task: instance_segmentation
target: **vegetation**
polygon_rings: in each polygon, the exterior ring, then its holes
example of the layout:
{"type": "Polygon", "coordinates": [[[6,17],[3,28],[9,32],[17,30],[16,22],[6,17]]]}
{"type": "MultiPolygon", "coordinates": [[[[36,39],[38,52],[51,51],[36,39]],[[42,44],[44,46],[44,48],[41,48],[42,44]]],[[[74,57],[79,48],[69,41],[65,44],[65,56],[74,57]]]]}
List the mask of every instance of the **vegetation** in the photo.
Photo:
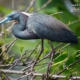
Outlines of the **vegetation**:
{"type": "Polygon", "coordinates": [[[72,8],[71,9],[75,8],[77,10],[72,12],[69,11],[65,3],[67,3],[67,0],[30,0],[30,2],[27,0],[21,2],[22,4],[19,3],[15,0],[7,1],[5,5],[1,5],[2,2],[5,3],[5,0],[1,1],[0,5],[0,20],[4,17],[9,13],[12,11],[16,10],[19,11],[32,12],[36,12],[48,14],[53,16],[54,17],[55,17],[64,23],[69,26],[69,27],[78,37],[78,45],[71,44],[67,43],[52,42],[52,44],[55,49],[55,54],[53,58],[52,62],[50,65],[49,63],[51,59],[50,52],[51,54],[52,50],[50,42],[47,40],[44,41],[44,51],[40,57],[39,55],[39,60],[37,60],[37,58],[41,50],[41,41],[39,40],[24,40],[16,39],[13,35],[11,31],[11,29],[14,23],[13,22],[7,23],[3,25],[0,25],[0,76],[1,80],[13,80],[11,79],[18,80],[26,80],[27,77],[27,80],[31,80],[32,79],[37,80],[41,78],[41,80],[63,80],[67,80],[71,79],[80,80],[80,53],[79,55],[80,51],[80,14],[79,16],[80,11],[77,9],[80,9],[80,1],[78,0],[70,0],[72,8]],[[6,7],[7,3],[8,3],[10,2],[12,3],[11,6],[6,7]],[[15,7],[15,6],[17,2],[19,6],[15,7]],[[26,2],[27,1],[31,4],[25,4],[26,2]],[[33,63],[36,62],[36,63],[34,66],[33,63]],[[47,69],[50,68],[50,71],[47,69]],[[23,5],[24,3],[25,5],[23,5]],[[49,76],[48,74],[49,72],[49,76]]]}

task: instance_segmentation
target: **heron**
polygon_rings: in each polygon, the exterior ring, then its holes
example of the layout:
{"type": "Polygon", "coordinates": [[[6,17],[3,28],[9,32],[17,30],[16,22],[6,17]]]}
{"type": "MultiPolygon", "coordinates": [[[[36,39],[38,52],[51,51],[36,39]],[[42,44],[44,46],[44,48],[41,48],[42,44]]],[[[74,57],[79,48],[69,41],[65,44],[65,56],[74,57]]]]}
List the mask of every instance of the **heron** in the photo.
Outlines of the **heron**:
{"type": "Polygon", "coordinates": [[[70,43],[77,44],[78,42],[77,36],[66,26],[68,25],[66,25],[57,19],[49,15],[45,14],[38,13],[34,13],[18,12],[10,12],[12,13],[8,14],[6,18],[1,21],[0,20],[0,24],[2,24],[9,21],[14,20],[15,22],[15,23],[12,29],[12,32],[14,35],[15,36],[18,38],[26,40],[31,39],[47,39],[51,41],[55,41],[60,42],[70,43]]]}
{"type": "MultiPolygon", "coordinates": [[[[78,40],[77,37],[69,27],[59,20],[55,18],[50,15],[39,13],[32,13],[20,12],[14,11],[7,15],[8,16],[1,21],[0,20],[0,24],[2,24],[8,21],[14,20],[15,22],[14,26],[13,24],[12,32],[14,35],[16,37],[20,39],[26,40],[37,39],[41,39],[42,41],[42,46],[43,44],[43,40],[46,39],[50,41],[54,41],[59,42],[69,43],[78,44],[78,40]]],[[[42,47],[41,54],[43,50],[43,45],[42,47]]],[[[41,55],[40,53],[39,57],[41,55]]]]}

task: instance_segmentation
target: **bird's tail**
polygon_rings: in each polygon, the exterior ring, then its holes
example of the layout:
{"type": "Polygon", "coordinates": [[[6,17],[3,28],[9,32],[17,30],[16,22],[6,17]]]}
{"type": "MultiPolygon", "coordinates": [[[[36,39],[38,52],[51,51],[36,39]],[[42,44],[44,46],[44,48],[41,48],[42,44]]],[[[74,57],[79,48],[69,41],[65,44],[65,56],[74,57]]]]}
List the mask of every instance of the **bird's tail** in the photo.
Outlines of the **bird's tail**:
{"type": "Polygon", "coordinates": [[[71,31],[70,31],[66,32],[66,33],[69,40],[69,43],[78,44],[78,39],[76,35],[71,31]]]}

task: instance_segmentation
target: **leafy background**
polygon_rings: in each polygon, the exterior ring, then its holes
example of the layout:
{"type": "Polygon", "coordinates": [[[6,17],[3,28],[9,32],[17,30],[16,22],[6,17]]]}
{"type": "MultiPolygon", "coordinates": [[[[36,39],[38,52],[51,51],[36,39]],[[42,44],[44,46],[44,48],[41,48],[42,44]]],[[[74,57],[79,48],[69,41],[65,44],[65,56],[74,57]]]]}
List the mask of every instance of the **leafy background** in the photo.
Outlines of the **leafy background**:
{"type": "MultiPolygon", "coordinates": [[[[49,15],[54,14],[54,15],[52,16],[55,17],[61,21],[66,24],[70,24],[72,22],[76,20],[79,20],[80,19],[80,15],[74,15],[70,12],[69,11],[65,5],[64,2],[64,0],[52,0],[51,3],[50,3],[44,8],[37,12],[42,13],[49,14],[49,15]],[[59,14],[55,14],[53,13],[60,12],[62,11],[64,13],[59,14]]],[[[76,45],[72,44],[64,48],[62,52],[61,52],[55,56],[54,65],[51,69],[51,73],[54,74],[55,74],[70,64],[76,60],[80,58],[79,52],[80,46],[80,39],[78,39],[78,45],[76,45]]],[[[14,9],[13,8],[11,5],[12,5],[10,0],[7,0],[7,3],[6,0],[0,0],[0,13],[1,19],[7,15],[9,13],[14,10],[15,10],[20,11],[24,11],[29,4],[29,0],[25,0],[21,1],[21,0],[16,1],[16,0],[14,2],[14,9]]],[[[40,41],[41,40],[19,40],[19,38],[12,48],[9,53],[10,54],[14,54],[16,57],[15,58],[19,56],[20,56],[20,54],[24,53],[25,50],[31,50],[35,48],[36,46],[40,41]]],[[[1,25],[0,31],[3,31],[4,33],[4,34],[0,39],[0,46],[3,46],[1,45],[6,44],[10,42],[15,38],[11,32],[9,34],[6,30],[6,27],[7,29],[9,25],[10,27],[12,23],[8,24],[9,23],[4,24],[4,27],[3,28],[1,24],[0,27],[1,25]]],[[[71,75],[80,75],[80,65],[79,63],[66,70],[63,74],[69,75],[73,74],[71,75]]],[[[35,3],[33,7],[32,6],[28,12],[33,12],[34,10],[34,12],[41,7],[42,7],[43,4],[47,2],[47,0],[35,0],[35,3]]],[[[80,22],[77,22],[68,26],[79,38],[80,34],[80,22]]],[[[46,40],[45,39],[44,50],[43,56],[48,53],[51,49],[49,42],[46,40]]],[[[69,0],[73,3],[71,4],[80,4],[80,0],[69,0]]],[[[53,42],[53,45],[54,47],[58,45],[56,44],[59,44],[59,42],[53,42]]],[[[44,72],[47,70],[43,69],[38,72],[44,72]]],[[[57,49],[58,50],[64,45],[66,45],[65,42],[62,46],[57,49]]],[[[40,67],[35,67],[36,69],[40,67]]],[[[49,60],[48,58],[46,61],[49,60]]],[[[37,47],[40,48],[40,46],[37,47]]],[[[80,9],[80,6],[78,6],[79,7],[80,9]]],[[[44,66],[46,66],[45,64],[44,66]]],[[[2,53],[2,50],[1,51],[2,53]]]]}

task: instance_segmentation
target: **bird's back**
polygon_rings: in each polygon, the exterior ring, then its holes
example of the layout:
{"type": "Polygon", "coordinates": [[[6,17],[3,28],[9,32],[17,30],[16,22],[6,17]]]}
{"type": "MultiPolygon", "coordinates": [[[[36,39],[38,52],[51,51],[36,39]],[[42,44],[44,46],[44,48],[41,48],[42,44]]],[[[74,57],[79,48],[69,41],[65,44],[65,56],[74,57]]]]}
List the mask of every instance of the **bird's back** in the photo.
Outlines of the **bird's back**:
{"type": "Polygon", "coordinates": [[[51,16],[45,14],[33,13],[32,14],[28,19],[27,25],[29,29],[30,29],[41,38],[51,40],[52,41],[65,42],[77,44],[78,42],[76,35],[63,23],[55,18],[54,18],[51,16]]]}

